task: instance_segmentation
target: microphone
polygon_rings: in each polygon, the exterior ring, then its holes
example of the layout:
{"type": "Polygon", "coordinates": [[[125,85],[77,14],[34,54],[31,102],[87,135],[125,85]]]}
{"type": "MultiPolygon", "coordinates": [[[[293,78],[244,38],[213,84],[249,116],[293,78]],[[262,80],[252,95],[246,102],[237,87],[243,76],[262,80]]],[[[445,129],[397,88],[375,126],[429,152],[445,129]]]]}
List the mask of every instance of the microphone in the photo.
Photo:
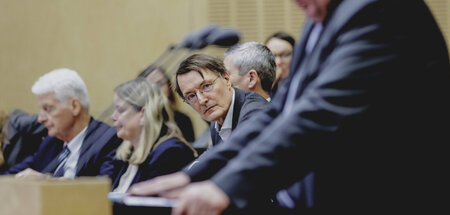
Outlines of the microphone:
{"type": "Polygon", "coordinates": [[[217,25],[211,24],[201,29],[188,34],[178,46],[180,48],[185,48],[193,50],[200,49],[201,49],[209,45],[204,42],[209,35],[218,30],[220,29],[217,25]]]}
{"type": "Polygon", "coordinates": [[[238,43],[240,39],[240,36],[238,31],[234,29],[230,28],[222,28],[211,33],[206,40],[207,45],[215,45],[223,47],[229,47],[234,45],[238,43]]]}

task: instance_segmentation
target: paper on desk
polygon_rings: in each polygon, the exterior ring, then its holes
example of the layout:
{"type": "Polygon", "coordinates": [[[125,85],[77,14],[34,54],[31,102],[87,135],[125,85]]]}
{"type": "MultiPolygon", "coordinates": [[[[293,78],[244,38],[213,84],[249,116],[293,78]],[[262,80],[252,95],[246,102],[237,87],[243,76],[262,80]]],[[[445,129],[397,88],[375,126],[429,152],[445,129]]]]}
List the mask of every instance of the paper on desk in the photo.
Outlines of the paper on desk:
{"type": "Polygon", "coordinates": [[[174,207],[176,203],[176,200],[158,197],[151,197],[135,196],[131,196],[126,193],[117,193],[111,192],[108,194],[108,198],[113,201],[122,203],[129,206],[137,206],[158,207],[174,207]]]}

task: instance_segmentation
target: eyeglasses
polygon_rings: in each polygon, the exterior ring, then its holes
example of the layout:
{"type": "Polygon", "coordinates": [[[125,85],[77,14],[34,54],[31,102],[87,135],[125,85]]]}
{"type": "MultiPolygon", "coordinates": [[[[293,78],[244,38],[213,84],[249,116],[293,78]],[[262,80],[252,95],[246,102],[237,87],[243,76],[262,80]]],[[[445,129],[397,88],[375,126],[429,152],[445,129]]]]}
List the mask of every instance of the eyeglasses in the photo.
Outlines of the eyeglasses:
{"type": "Polygon", "coordinates": [[[198,102],[198,93],[204,94],[206,91],[206,93],[211,91],[213,90],[215,81],[220,77],[221,77],[220,73],[219,76],[212,81],[210,82],[205,82],[201,84],[200,89],[196,89],[197,92],[193,93],[189,93],[185,95],[184,100],[187,104],[196,104],[194,103],[198,102]]]}
{"type": "Polygon", "coordinates": [[[278,57],[282,59],[286,59],[290,57],[291,57],[292,53],[293,52],[283,52],[279,54],[275,54],[274,52],[274,57],[276,58],[278,57]]]}

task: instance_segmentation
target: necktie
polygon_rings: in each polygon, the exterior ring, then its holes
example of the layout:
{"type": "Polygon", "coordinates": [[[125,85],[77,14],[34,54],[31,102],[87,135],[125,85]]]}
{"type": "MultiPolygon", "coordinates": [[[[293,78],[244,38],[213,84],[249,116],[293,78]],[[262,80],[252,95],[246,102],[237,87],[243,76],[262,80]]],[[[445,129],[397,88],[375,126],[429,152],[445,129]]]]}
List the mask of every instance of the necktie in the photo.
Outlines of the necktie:
{"type": "Polygon", "coordinates": [[[59,154],[57,158],[58,162],[58,166],[53,175],[55,177],[60,177],[64,175],[64,171],[65,171],[64,165],[68,156],[69,156],[70,152],[70,151],[67,146],[65,146],[62,152],[59,154]]]}

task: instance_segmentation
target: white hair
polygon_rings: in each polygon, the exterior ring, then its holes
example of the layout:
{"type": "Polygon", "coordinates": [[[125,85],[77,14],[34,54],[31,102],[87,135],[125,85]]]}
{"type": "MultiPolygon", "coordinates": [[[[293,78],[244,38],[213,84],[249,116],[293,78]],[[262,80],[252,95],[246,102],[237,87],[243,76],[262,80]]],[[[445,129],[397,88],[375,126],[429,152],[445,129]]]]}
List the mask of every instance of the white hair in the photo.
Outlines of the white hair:
{"type": "Polygon", "coordinates": [[[55,96],[61,103],[67,103],[70,99],[74,98],[78,98],[86,111],[90,110],[89,109],[89,99],[86,85],[76,71],[65,68],[59,68],[61,69],[56,69],[49,72],[40,77],[34,84],[31,89],[34,94],[39,95],[51,92],[55,92],[55,96]]]}

